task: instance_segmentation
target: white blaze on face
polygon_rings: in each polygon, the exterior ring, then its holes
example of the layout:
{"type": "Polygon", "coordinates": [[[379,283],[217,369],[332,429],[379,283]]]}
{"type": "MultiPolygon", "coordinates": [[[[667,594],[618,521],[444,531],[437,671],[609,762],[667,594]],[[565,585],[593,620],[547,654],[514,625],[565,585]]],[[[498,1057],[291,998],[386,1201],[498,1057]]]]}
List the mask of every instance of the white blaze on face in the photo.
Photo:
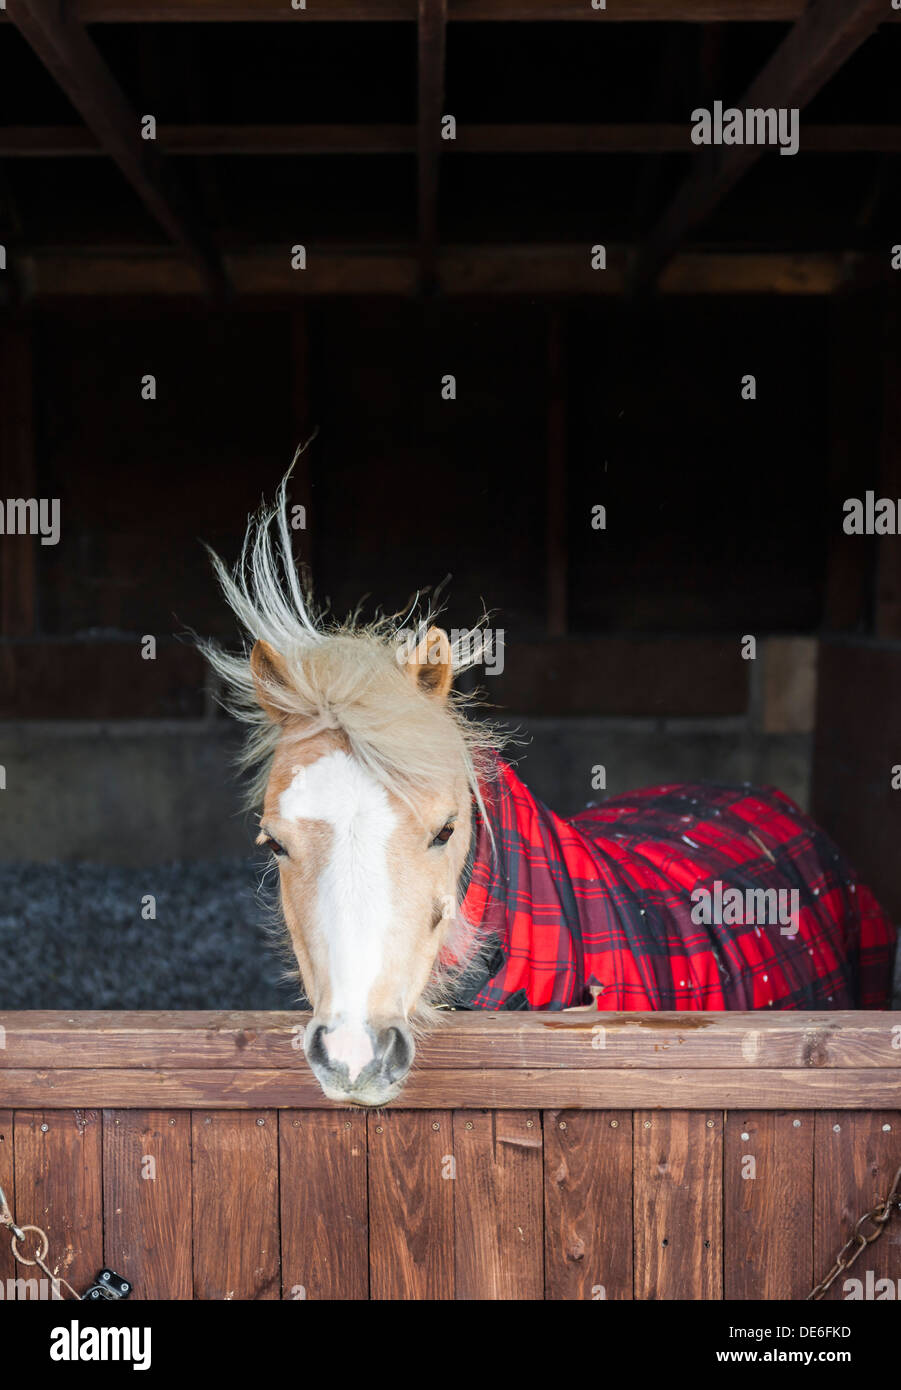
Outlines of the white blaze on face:
{"type": "Polygon", "coordinates": [[[332,1060],[346,1063],[352,1082],[373,1055],[372,1042],[365,1028],[369,994],[381,971],[391,916],[391,893],[387,857],[388,842],[397,821],[384,788],[350,756],[338,750],[299,770],[279,801],[280,816],[287,820],[320,820],[332,826],[330,857],[319,873],[315,912],[319,929],[327,942],[334,1028],[323,1040],[332,1060]]]}

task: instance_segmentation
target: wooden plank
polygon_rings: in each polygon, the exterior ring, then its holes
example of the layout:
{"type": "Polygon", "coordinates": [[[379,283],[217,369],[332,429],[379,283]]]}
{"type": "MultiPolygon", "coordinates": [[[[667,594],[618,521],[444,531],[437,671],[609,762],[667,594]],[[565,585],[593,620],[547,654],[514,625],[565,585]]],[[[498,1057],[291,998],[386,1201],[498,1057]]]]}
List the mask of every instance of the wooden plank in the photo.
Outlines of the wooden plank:
{"type": "Polygon", "coordinates": [[[877,463],[880,452],[884,348],[880,331],[884,293],[844,285],[828,304],[828,438],[827,529],[828,556],[824,604],[826,627],[833,631],[864,631],[868,625],[874,543],[864,537],[846,534],[843,528],[845,500],[877,486],[877,463]]]}
{"type": "MultiPolygon", "coordinates": [[[[516,1068],[551,1069],[712,1069],[827,1070],[901,1067],[901,1052],[893,1043],[901,1012],[874,1011],[796,1012],[579,1012],[447,1012],[433,1031],[418,1043],[415,1072],[516,1068]]],[[[0,1049],[0,1073],[6,1069],[116,1069],[173,1072],[180,1070],[283,1070],[303,1076],[307,1070],[299,1045],[309,1013],[282,1011],[100,1011],[0,1011],[6,1046],[0,1049]]]]}
{"type": "MultiPolygon", "coordinates": [[[[521,245],[445,248],[439,257],[439,284],[443,292],[451,295],[516,293],[602,296],[624,293],[628,287],[627,271],[631,250],[613,245],[607,246],[607,270],[601,274],[591,269],[587,246],[521,245]]],[[[666,294],[831,294],[845,272],[840,253],[804,253],[712,252],[687,252],[676,257],[660,279],[660,292],[666,294]]]]}
{"type": "MultiPolygon", "coordinates": [[[[608,270],[601,274],[592,270],[585,245],[520,244],[442,247],[438,254],[438,288],[445,295],[619,295],[625,293],[629,247],[608,245],[608,270]]],[[[322,246],[308,247],[308,266],[303,275],[294,272],[284,251],[255,250],[228,254],[224,258],[236,294],[248,300],[358,294],[414,295],[419,282],[416,249],[322,246]]],[[[200,287],[189,265],[167,250],[137,246],[131,248],[51,247],[32,250],[21,258],[31,294],[40,301],[96,296],[111,300],[121,296],[195,297],[200,287]]],[[[859,258],[855,252],[688,251],[675,257],[661,277],[660,292],[667,294],[726,294],[827,295],[833,293],[859,258]]]]}
{"type": "MultiPolygon", "coordinates": [[[[839,1111],[822,1113],[816,1116],[815,1151],[814,1280],[820,1281],[832,1266],[841,1247],[852,1236],[857,1220],[886,1196],[901,1161],[901,1111],[896,1108],[859,1115],[839,1111]]],[[[848,1274],[841,1274],[824,1297],[824,1301],[844,1301],[851,1296],[875,1299],[879,1297],[897,1299],[901,1278],[901,1221],[896,1213],[892,1216],[882,1236],[861,1254],[848,1274]],[[877,1280],[892,1280],[892,1291],[875,1289],[877,1280]],[[858,1289],[850,1280],[859,1280],[864,1287],[858,1289]]],[[[865,1224],[863,1235],[873,1234],[873,1224],[865,1224]]]]}
{"type": "MultiPolygon", "coordinates": [[[[451,20],[489,20],[613,22],[681,22],[704,23],[742,21],[776,22],[800,18],[804,9],[804,0],[606,0],[606,10],[590,12],[581,0],[452,0],[451,20]]],[[[338,0],[349,5],[352,0],[338,0]]]]}
{"type": "Polygon", "coordinates": [[[748,702],[747,663],[735,661],[735,642],[716,639],[640,639],[611,637],[600,641],[573,638],[554,642],[518,642],[507,651],[504,671],[493,680],[492,702],[520,715],[649,716],[659,717],[743,714],[748,702]]]}
{"type": "MultiPolygon", "coordinates": [[[[158,127],[158,141],[166,154],[211,156],[224,155],[287,155],[296,156],[341,155],[414,154],[417,149],[417,127],[411,124],[389,123],[316,123],[275,125],[168,125],[158,127]]],[[[879,149],[890,149],[891,127],[878,127],[884,134],[871,138],[880,140],[879,149]]],[[[0,151],[9,137],[5,132],[0,144],[0,151]]]]}
{"type": "Polygon", "coordinates": [[[312,1299],[367,1300],[369,1283],[367,1167],[367,1119],[364,1112],[337,1110],[329,1111],[284,1110],[279,1115],[279,1178],[281,1213],[282,1297],[289,1300],[312,1299]]]}
{"type": "Polygon", "coordinates": [[[564,314],[558,306],[550,311],[548,329],[547,384],[548,388],[547,415],[546,496],[547,633],[552,638],[562,637],[567,631],[568,576],[567,527],[567,461],[566,330],[564,314]]]}
{"type": "MultiPolygon", "coordinates": [[[[812,784],[812,814],[840,847],[862,882],[868,884],[895,921],[901,919],[901,878],[897,866],[897,848],[901,834],[901,796],[893,787],[892,767],[901,760],[895,750],[901,745],[901,661],[896,647],[866,639],[821,640],[819,654],[812,784]]],[[[863,490],[859,485],[848,495],[862,497],[863,490]]],[[[868,537],[850,537],[866,545],[868,537]]]]}
{"type": "Polygon", "coordinates": [[[830,253],[792,253],[768,255],[751,252],[737,258],[733,253],[727,251],[720,253],[688,252],[675,256],[663,270],[657,289],[664,294],[752,294],[831,295],[839,285],[848,266],[855,263],[855,253],[849,252],[845,260],[830,253]]]}
{"type": "Polygon", "coordinates": [[[101,1186],[102,1128],[100,1111],[92,1108],[61,1111],[17,1111],[14,1120],[16,1219],[20,1225],[35,1224],[45,1231],[49,1242],[46,1262],[54,1277],[63,1277],[81,1294],[103,1266],[103,1211],[101,1186]]]}
{"type": "MultiPolygon", "coordinates": [[[[20,317],[9,317],[0,328],[0,458],[3,462],[3,506],[6,510],[8,499],[36,499],[37,489],[34,449],[34,419],[32,326],[20,317]]],[[[6,638],[30,637],[35,631],[37,604],[37,557],[40,543],[36,535],[3,534],[0,547],[0,632],[6,638]]],[[[4,509],[4,526],[12,523],[4,509]]]]}
{"type": "Polygon", "coordinates": [[[141,660],[139,639],[128,642],[43,640],[3,643],[0,647],[0,719],[82,718],[86,719],[200,716],[203,712],[204,664],[199,652],[184,644],[160,642],[155,661],[141,660]]]}
{"type": "Polygon", "coordinates": [[[492,1110],[453,1115],[456,1170],[454,1218],[456,1245],[456,1299],[519,1300],[540,1299],[544,1292],[543,1263],[543,1142],[541,1116],[537,1111],[508,1113],[492,1110]]]}
{"type": "MultiPolygon", "coordinates": [[[[748,705],[747,664],[736,662],[733,642],[715,638],[612,638],[520,642],[508,652],[504,672],[495,679],[494,701],[517,714],[665,717],[711,716],[743,713],[748,705]]],[[[39,641],[0,645],[0,718],[55,718],[63,709],[68,717],[115,718],[201,714],[204,669],[197,651],[176,643],[161,644],[155,662],[141,662],[137,642],[39,641]]]]}
{"type": "Polygon", "coordinates": [[[289,404],[290,420],[288,445],[294,458],[289,503],[303,507],[304,526],[295,530],[295,562],[304,572],[309,583],[313,578],[313,482],[316,427],[313,423],[310,323],[310,312],[306,303],[291,309],[288,323],[291,359],[291,384],[289,404]]]}
{"type": "Polygon", "coordinates": [[[633,1240],[632,1115],[629,1110],[576,1112],[553,1110],[544,1112],[545,1274],[545,1298],[551,1300],[630,1300],[633,1293],[633,1240]]]}
{"type": "Polygon", "coordinates": [[[449,153],[649,153],[692,153],[695,148],[690,139],[691,126],[687,123],[622,122],[574,124],[557,123],[486,124],[459,124],[456,141],[449,143],[449,153]]]}
{"type": "MultiPolygon", "coordinates": [[[[680,1108],[701,1109],[711,1106],[768,1109],[802,1105],[808,1109],[833,1108],[870,1109],[890,1104],[900,1089],[898,1068],[872,1068],[857,1070],[676,1069],[588,1070],[552,1069],[439,1069],[412,1073],[394,1107],[417,1108],[433,1107],[514,1109],[556,1107],[617,1108],[630,1105],[667,1108],[677,1096],[680,1108]]],[[[311,1071],[185,1069],[174,1071],[75,1068],[66,1070],[7,1070],[2,1073],[4,1099],[8,1105],[59,1108],[96,1105],[114,1108],[196,1108],[229,1109],[302,1107],[330,1108],[311,1071]]]]}
{"type": "MultiPolygon", "coordinates": [[[[418,126],[407,124],[196,124],[157,125],[157,146],[166,156],[292,156],[414,154],[418,147],[418,126]]],[[[442,152],[450,155],[488,153],[628,153],[651,154],[696,152],[689,123],[658,122],[560,123],[500,123],[458,124],[456,139],[442,143],[442,152]]],[[[0,129],[0,156],[7,158],[102,158],[106,153],[92,130],[76,125],[21,126],[9,125],[0,129]]],[[[853,153],[901,153],[901,125],[837,123],[804,125],[803,147],[806,152],[853,153]]]]}
{"type": "Polygon", "coordinates": [[[73,9],[84,23],[109,23],[242,22],[313,23],[320,21],[379,21],[416,20],[416,0],[330,0],[326,6],[308,1],[307,9],[297,10],[283,0],[150,0],[74,0],[73,9]]]}
{"type": "MultiPolygon", "coordinates": [[[[414,154],[417,147],[417,126],[406,124],[193,124],[158,124],[156,144],[166,156],[341,155],[414,154]]],[[[103,158],[106,151],[92,130],[78,125],[28,126],[7,125],[0,130],[0,156],[7,158],[103,158]]],[[[600,127],[596,138],[598,147],[620,142],[624,148],[639,148],[659,130],[658,138],[669,144],[676,136],[665,133],[671,128],[649,127],[646,137],[639,133],[644,127],[600,127]]],[[[469,148],[508,148],[503,131],[510,130],[509,143],[513,149],[521,142],[520,127],[476,127],[466,127],[466,141],[469,148]]],[[[878,148],[890,148],[890,127],[874,127],[874,131],[883,131],[878,148]]],[[[577,134],[583,127],[573,127],[573,140],[585,139],[577,134]]],[[[554,136],[541,136],[542,127],[537,127],[536,140],[554,136]]]]}
{"type": "Polygon", "coordinates": [[[220,1112],[192,1116],[194,1298],[206,1300],[278,1300],[280,1295],[280,1249],[279,1244],[277,1116],[258,1111],[240,1114],[220,1112]]]}
{"type": "MultiPolygon", "coordinates": [[[[458,125],[456,141],[447,142],[447,153],[682,153],[694,154],[698,147],[691,141],[691,123],[642,122],[628,123],[611,122],[588,124],[542,123],[458,125]]],[[[901,125],[885,124],[832,123],[803,125],[802,148],[807,152],[850,153],[896,153],[901,151],[901,125]]],[[[380,137],[385,143],[392,137],[387,134],[380,137]]]]}
{"type": "Polygon", "coordinates": [[[195,227],[172,193],[171,177],[164,180],[158,154],[151,143],[141,138],[139,120],[86,30],[68,10],[60,5],[49,6],[40,0],[7,0],[7,15],[113,160],[150,213],[176,245],[180,247],[206,287],[219,294],[227,285],[221,265],[206,235],[195,227]]]}
{"type": "Polygon", "coordinates": [[[760,726],[764,734],[810,734],[814,730],[816,698],[816,671],[818,640],[812,637],[769,636],[762,647],[762,677],[760,726]]]}
{"type": "Polygon", "coordinates": [[[638,1111],[633,1115],[634,1137],[634,1246],[636,1299],[722,1299],[722,1155],[723,1115],[714,1109],[697,1114],[675,1109],[662,1114],[638,1111]]]}
{"type": "Polygon", "coordinates": [[[193,1290],[192,1241],[191,1116],[186,1111],[106,1110],[103,1116],[104,1261],[124,1278],[130,1279],[135,1299],[192,1299],[193,1290]]]}
{"type": "MultiPolygon", "coordinates": [[[[901,351],[898,343],[901,332],[901,297],[893,282],[885,295],[882,328],[882,396],[878,496],[895,499],[893,507],[901,495],[901,351]]],[[[878,535],[875,540],[876,562],[876,587],[874,609],[874,632],[877,637],[894,640],[901,639],[901,546],[897,535],[878,535]]]]}
{"type": "MultiPolygon", "coordinates": [[[[682,22],[703,23],[726,22],[783,22],[799,18],[804,8],[804,0],[607,0],[607,9],[595,12],[582,0],[449,0],[449,19],[456,21],[470,21],[682,22]]],[[[280,0],[71,0],[76,17],[87,23],[252,22],[382,21],[415,20],[417,0],[330,0],[326,6],[310,3],[306,9],[297,12],[280,0]]],[[[890,10],[886,19],[897,17],[890,10]]]]}
{"type": "Polygon", "coordinates": [[[724,1147],[724,1298],[729,1299],[803,1300],[812,1286],[814,1173],[813,1168],[815,1115],[799,1111],[744,1113],[737,1110],[726,1115],[724,1147]]]}
{"type": "MultiPolygon", "coordinates": [[[[17,1220],[14,1171],[14,1143],[13,1110],[0,1110],[0,1185],[3,1189],[13,1217],[17,1220]]],[[[10,1233],[6,1227],[0,1227],[0,1283],[3,1289],[7,1289],[7,1281],[17,1277],[16,1262],[13,1257],[10,1244],[10,1233]]]]}
{"type": "MultiPolygon", "coordinates": [[[[812,0],[743,96],[734,104],[740,109],[776,108],[803,109],[883,20],[890,8],[881,0],[812,0]]],[[[704,222],[744,174],[765,154],[767,146],[756,144],[710,146],[699,151],[686,178],[648,236],[639,253],[630,279],[633,290],[647,289],[687,236],[704,222]]]]}
{"type": "Polygon", "coordinates": [[[377,1112],[368,1115],[370,1280],[371,1299],[452,1299],[454,1295],[454,1145],[453,1124],[450,1112],[444,1109],[415,1114],[407,1111],[377,1112]]]}
{"type": "Polygon", "coordinates": [[[0,1011],[0,1027],[4,1027],[5,1045],[0,1051],[0,1069],[10,1066],[65,1066],[69,1062],[86,1067],[171,1068],[204,1066],[225,1067],[256,1066],[297,1068],[299,1061],[298,1039],[308,1014],[286,1012],[192,1011],[51,1011],[0,1011]]]}
{"type": "Polygon", "coordinates": [[[443,112],[444,92],[447,0],[418,0],[418,122],[417,145],[419,260],[422,290],[430,293],[435,286],[437,268],[439,167],[440,151],[442,145],[440,125],[443,112]]]}

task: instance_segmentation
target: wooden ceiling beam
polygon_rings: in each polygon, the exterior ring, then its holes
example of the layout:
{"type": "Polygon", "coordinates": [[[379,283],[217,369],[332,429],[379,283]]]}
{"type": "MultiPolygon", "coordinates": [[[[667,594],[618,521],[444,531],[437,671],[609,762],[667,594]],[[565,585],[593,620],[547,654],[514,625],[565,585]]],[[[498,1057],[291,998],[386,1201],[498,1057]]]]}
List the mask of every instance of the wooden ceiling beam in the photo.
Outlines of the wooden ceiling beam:
{"type": "MultiPolygon", "coordinates": [[[[606,10],[593,10],[585,0],[449,0],[448,15],[449,21],[477,21],[670,22],[790,22],[799,18],[805,9],[805,0],[607,0],[606,10]]],[[[225,22],[416,21],[418,0],[306,0],[306,9],[293,9],[287,0],[70,0],[72,13],[84,23],[225,22]]],[[[900,19],[901,15],[888,9],[887,19],[900,19]]]]}
{"type": "MultiPolygon", "coordinates": [[[[516,244],[442,246],[436,260],[436,287],[443,295],[534,295],[598,297],[624,293],[630,248],[608,246],[607,271],[592,270],[586,245],[516,244]]],[[[291,300],[312,296],[385,294],[412,297],[420,285],[417,247],[308,246],[307,268],[301,276],[292,270],[283,248],[227,253],[225,259],[231,281],[242,299],[291,300]]],[[[197,281],[183,261],[172,253],[150,248],[51,247],[21,252],[31,293],[39,299],[136,296],[181,297],[197,294],[197,281]]],[[[721,294],[828,295],[835,291],[857,258],[855,252],[708,252],[683,253],[675,257],[662,278],[660,291],[670,294],[721,294]]]]}
{"type": "MultiPolygon", "coordinates": [[[[156,143],[166,156],[292,156],[412,154],[418,151],[418,127],[404,124],[217,125],[159,125],[156,143]]],[[[552,124],[504,124],[459,126],[456,140],[446,142],[445,153],[528,154],[557,153],[616,153],[650,154],[695,152],[686,123],[614,123],[586,125],[552,124]]],[[[7,126],[0,128],[0,158],[99,157],[106,153],[95,133],[81,126],[7,126]]],[[[801,127],[801,153],[901,153],[901,124],[820,124],[801,127]]]]}
{"type": "Polygon", "coordinates": [[[7,0],[7,15],[83,119],[104,153],[113,159],[146,208],[197,271],[207,289],[218,293],[227,285],[217,255],[200,230],[194,227],[179,205],[154,142],[141,139],[140,122],[86,30],[70,15],[62,0],[7,0]]]}
{"type": "MultiPolygon", "coordinates": [[[[757,108],[803,109],[890,12],[883,0],[813,0],[743,96],[735,105],[741,110],[757,108]]],[[[639,292],[650,287],[686,237],[706,219],[749,168],[759,160],[769,147],[757,144],[707,146],[695,155],[689,174],[640,249],[630,278],[632,289],[639,292]]]]}
{"type": "MultiPolygon", "coordinates": [[[[157,144],[161,152],[169,156],[298,155],[416,153],[418,128],[414,125],[362,124],[252,125],[192,124],[188,125],[158,125],[157,144]]],[[[101,157],[105,152],[96,134],[81,126],[7,126],[0,127],[0,158],[101,157]]]]}
{"type": "MultiPolygon", "coordinates": [[[[298,125],[231,125],[194,124],[190,125],[158,125],[157,145],[168,156],[296,155],[415,153],[417,147],[417,127],[413,125],[324,124],[298,125]]],[[[97,137],[83,126],[0,126],[0,157],[23,158],[36,157],[94,157],[106,153],[97,137]]]]}

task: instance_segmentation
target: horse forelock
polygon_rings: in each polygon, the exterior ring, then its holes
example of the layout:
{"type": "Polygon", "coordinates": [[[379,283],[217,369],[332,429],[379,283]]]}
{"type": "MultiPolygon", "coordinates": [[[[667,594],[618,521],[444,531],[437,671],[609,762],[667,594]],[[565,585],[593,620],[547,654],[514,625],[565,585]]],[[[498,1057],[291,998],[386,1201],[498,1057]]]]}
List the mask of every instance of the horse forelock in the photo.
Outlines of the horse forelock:
{"type": "MultiPolygon", "coordinates": [[[[390,790],[407,799],[463,771],[478,806],[482,807],[480,781],[490,776],[494,755],[504,740],[498,728],[471,714],[473,699],[453,692],[445,702],[432,701],[404,677],[402,638],[427,629],[437,615],[426,607],[414,617],[415,608],[362,623],[357,612],[338,622],[316,607],[295,566],[286,495],[290,472],[283,478],[274,506],[265,506],[249,521],[239,561],[231,570],[210,550],[213,566],[225,597],[250,642],[241,653],[228,653],[211,641],[199,644],[222,688],[222,704],[247,727],[239,765],[253,773],[248,800],[257,807],[262,801],[276,747],[283,736],[301,739],[329,730],[342,732],[353,755],[390,790]],[[283,656],[290,680],[280,697],[286,719],[276,724],[260,706],[250,664],[250,646],[261,639],[283,656]]],[[[470,641],[451,650],[454,670],[463,670],[480,660],[479,643],[470,641]]]]}

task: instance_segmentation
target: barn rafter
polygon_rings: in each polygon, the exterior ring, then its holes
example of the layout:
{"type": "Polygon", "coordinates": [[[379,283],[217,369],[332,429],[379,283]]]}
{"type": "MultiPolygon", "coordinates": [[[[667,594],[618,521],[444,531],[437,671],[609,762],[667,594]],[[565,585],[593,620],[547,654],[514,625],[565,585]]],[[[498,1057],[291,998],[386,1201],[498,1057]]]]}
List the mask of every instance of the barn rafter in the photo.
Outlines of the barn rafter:
{"type": "MultiPolygon", "coordinates": [[[[0,160],[114,160],[180,255],[181,264],[146,240],[119,244],[104,234],[73,247],[17,235],[16,258],[35,272],[16,279],[39,295],[77,265],[73,281],[88,292],[184,293],[198,270],[204,285],[221,289],[227,268],[240,292],[253,295],[312,293],[617,293],[658,284],[666,292],[829,293],[845,280],[848,266],[857,267],[880,235],[859,219],[845,245],[769,241],[752,230],[737,243],[714,233],[701,245],[689,240],[715,214],[726,194],[767,150],[759,145],[712,147],[697,153],[688,120],[566,122],[458,120],[454,139],[442,139],[447,31],[491,21],[565,21],[572,26],[667,23],[664,72],[679,60],[679,37],[698,25],[702,43],[699,96],[709,97],[723,63],[722,34],[747,25],[795,23],[746,91],[744,105],[805,106],[879,24],[901,16],[875,0],[659,0],[607,0],[604,9],[571,0],[328,0],[167,0],[72,0],[65,6],[10,0],[0,22],[16,24],[81,116],[85,124],[15,124],[0,128],[0,160]],[[140,139],[138,118],[116,77],[118,49],[94,41],[107,26],[197,22],[201,27],[267,22],[300,25],[327,20],[416,26],[416,121],[196,122],[203,109],[195,93],[183,115],[192,123],[160,120],[154,142],[140,139]],[[373,234],[364,217],[352,235],[303,233],[312,272],[302,281],[278,271],[274,235],[261,233],[250,244],[189,214],[172,175],[174,160],[289,157],[325,159],[410,156],[416,179],[416,228],[403,237],[373,234]],[[604,277],[585,273],[586,240],[500,235],[460,238],[439,215],[439,180],[470,156],[526,157],[556,156],[649,156],[637,184],[631,228],[600,227],[595,238],[607,244],[609,273],[604,277]],[[694,155],[687,178],[660,211],[672,185],[666,159],[694,155]]],[[[901,125],[819,120],[803,127],[802,150],[838,156],[891,156],[901,152],[901,125]]],[[[206,198],[203,212],[214,225],[219,198],[206,198]]],[[[682,106],[688,88],[685,82],[669,105],[682,106]]],[[[216,165],[202,165],[209,186],[216,165]]]]}
{"type": "MultiPolygon", "coordinates": [[[[444,296],[614,296],[626,293],[629,247],[608,246],[606,272],[592,270],[586,246],[579,244],[533,246],[501,243],[441,247],[435,260],[435,286],[444,296]]],[[[225,254],[224,262],[237,295],[250,300],[294,299],[307,296],[360,295],[415,295],[421,285],[421,262],[416,247],[345,246],[318,247],[299,278],[281,248],[262,248],[225,254]]],[[[661,276],[660,292],[670,295],[734,294],[828,295],[838,290],[851,270],[866,258],[858,252],[746,252],[684,251],[673,258],[661,276]]],[[[26,255],[27,280],[37,298],[149,295],[179,298],[196,294],[196,279],[184,259],[164,248],[100,247],[50,247],[26,255]]]]}
{"type": "MultiPolygon", "coordinates": [[[[448,19],[455,21],[491,21],[652,22],[673,21],[699,23],[730,22],[781,22],[799,19],[806,7],[806,0],[607,0],[604,8],[586,10],[585,0],[449,0],[448,19]]],[[[326,0],[297,0],[289,6],[282,0],[72,0],[74,15],[84,23],[215,22],[411,21],[416,19],[418,0],[326,0]]]]}
{"type": "Polygon", "coordinates": [[[191,222],[152,142],[141,139],[139,117],[131,108],[121,89],[83,25],[60,4],[47,4],[40,0],[9,0],[7,15],[83,119],[102,151],[111,157],[153,217],[199,272],[204,286],[215,293],[226,287],[221,265],[206,233],[191,222]]]}
{"type": "MultiPolygon", "coordinates": [[[[158,124],[157,144],[167,156],[277,155],[282,156],[413,154],[419,150],[420,127],[408,124],[211,124],[158,124]]],[[[610,122],[589,124],[561,123],[483,123],[458,125],[455,139],[442,143],[445,154],[630,153],[694,153],[689,124],[673,122],[610,122]]],[[[88,158],[106,155],[105,149],[92,129],[73,125],[11,126],[0,127],[0,158],[88,158]]],[[[804,126],[804,150],[821,153],[901,153],[901,124],[820,123],[804,126]]]]}
{"type": "MultiPolygon", "coordinates": [[[[813,0],[736,105],[740,109],[778,108],[802,109],[878,26],[887,11],[882,0],[813,0]]],[[[631,282],[635,290],[647,289],[688,234],[706,219],[741,177],[765,154],[765,147],[759,144],[708,145],[695,156],[690,172],[638,252],[631,282]]]]}

